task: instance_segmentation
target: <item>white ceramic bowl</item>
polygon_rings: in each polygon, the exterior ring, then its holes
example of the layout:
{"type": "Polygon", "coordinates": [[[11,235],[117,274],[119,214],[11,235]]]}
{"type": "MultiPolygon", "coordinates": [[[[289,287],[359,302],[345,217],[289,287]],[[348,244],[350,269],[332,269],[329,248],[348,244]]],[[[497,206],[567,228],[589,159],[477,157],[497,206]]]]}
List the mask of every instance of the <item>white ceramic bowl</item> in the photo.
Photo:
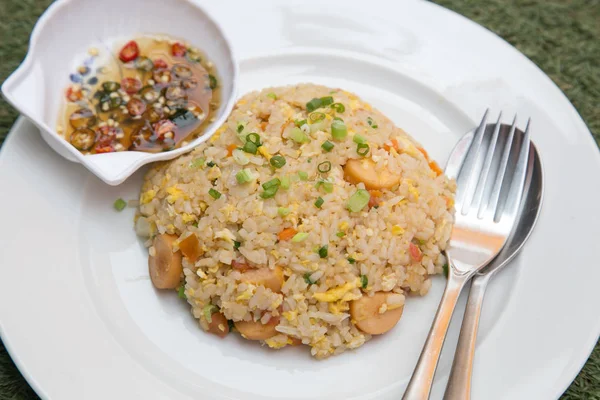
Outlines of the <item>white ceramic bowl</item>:
{"type": "Polygon", "coordinates": [[[171,159],[192,149],[209,138],[226,119],[234,104],[236,93],[238,69],[230,43],[216,22],[204,11],[187,0],[127,0],[126,8],[121,0],[104,0],[100,2],[81,0],[59,0],[48,8],[36,24],[30,39],[29,51],[24,61],[2,85],[2,92],[9,103],[30,119],[40,130],[43,138],[55,151],[71,161],[80,163],[109,185],[118,185],[144,164],[156,161],[171,159]],[[83,155],[56,132],[56,124],[63,101],[64,92],[69,83],[69,76],[81,62],[82,55],[91,47],[116,38],[131,39],[141,34],[163,34],[183,39],[202,50],[215,65],[222,90],[222,101],[213,121],[207,126],[204,134],[187,145],[170,151],[156,154],[130,151],[91,155],[83,155]]]}

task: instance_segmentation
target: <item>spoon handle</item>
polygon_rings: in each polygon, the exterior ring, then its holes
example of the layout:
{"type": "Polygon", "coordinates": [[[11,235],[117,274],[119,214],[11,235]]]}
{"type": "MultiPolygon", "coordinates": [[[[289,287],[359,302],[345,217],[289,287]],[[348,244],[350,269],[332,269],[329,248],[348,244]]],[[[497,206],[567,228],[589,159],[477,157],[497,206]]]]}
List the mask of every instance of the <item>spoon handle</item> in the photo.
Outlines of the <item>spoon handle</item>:
{"type": "Polygon", "coordinates": [[[448,383],[443,400],[469,400],[471,392],[471,382],[478,328],[485,292],[490,278],[490,274],[485,275],[477,275],[473,278],[465,311],[448,383]]]}
{"type": "Polygon", "coordinates": [[[431,328],[420,356],[410,381],[402,399],[405,400],[427,400],[429,397],[433,381],[439,358],[455,306],[468,277],[455,273],[451,266],[446,286],[431,328]]]}

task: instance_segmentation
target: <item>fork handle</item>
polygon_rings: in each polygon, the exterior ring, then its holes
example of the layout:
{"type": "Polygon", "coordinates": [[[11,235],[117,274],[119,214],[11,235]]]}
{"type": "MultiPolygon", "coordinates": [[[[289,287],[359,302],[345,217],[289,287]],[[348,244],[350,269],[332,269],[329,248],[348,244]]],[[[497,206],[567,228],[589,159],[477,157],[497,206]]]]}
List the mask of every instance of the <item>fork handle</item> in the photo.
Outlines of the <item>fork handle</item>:
{"type": "Polygon", "coordinates": [[[458,342],[454,357],[449,379],[444,396],[444,400],[469,400],[471,392],[471,383],[473,366],[475,355],[475,346],[477,338],[480,317],[486,289],[490,278],[490,274],[476,276],[473,278],[463,319],[458,342]]]}
{"type": "Polygon", "coordinates": [[[410,381],[402,399],[405,400],[427,400],[429,397],[436,369],[449,324],[459,296],[465,284],[470,276],[457,274],[454,270],[454,266],[450,266],[449,277],[438,309],[431,328],[420,356],[410,381]]]}

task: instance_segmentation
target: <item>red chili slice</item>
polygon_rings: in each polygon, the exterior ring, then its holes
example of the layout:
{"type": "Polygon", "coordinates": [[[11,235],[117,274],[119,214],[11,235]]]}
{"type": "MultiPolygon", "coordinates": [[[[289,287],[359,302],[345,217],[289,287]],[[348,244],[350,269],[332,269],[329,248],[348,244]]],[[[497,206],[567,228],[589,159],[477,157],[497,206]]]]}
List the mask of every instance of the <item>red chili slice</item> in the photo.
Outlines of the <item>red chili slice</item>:
{"type": "Polygon", "coordinates": [[[168,65],[164,59],[158,58],[153,61],[154,67],[156,69],[161,69],[168,68],[168,65]]]}
{"type": "Polygon", "coordinates": [[[108,153],[113,152],[115,151],[114,147],[110,146],[107,146],[103,147],[96,147],[95,150],[94,150],[96,154],[108,153]]]}
{"type": "Polygon", "coordinates": [[[175,130],[176,126],[172,121],[168,120],[161,120],[152,125],[156,135],[161,139],[163,139],[164,135],[169,132],[173,132],[175,130]]]}
{"type": "Polygon", "coordinates": [[[135,98],[133,98],[128,102],[126,106],[128,111],[130,115],[135,116],[142,115],[146,110],[146,105],[142,100],[135,98]]]}
{"type": "Polygon", "coordinates": [[[129,77],[125,78],[123,78],[121,82],[121,86],[128,94],[132,94],[136,93],[140,90],[142,86],[142,82],[138,79],[129,77]]]}
{"type": "Polygon", "coordinates": [[[181,57],[185,56],[187,49],[182,43],[177,42],[173,44],[171,50],[173,56],[177,57],[181,57]]]}
{"type": "Polygon", "coordinates": [[[66,97],[69,101],[73,102],[77,102],[83,98],[83,93],[81,89],[76,89],[73,87],[69,87],[66,92],[66,97]]]}
{"type": "Polygon", "coordinates": [[[170,70],[168,69],[155,69],[153,72],[153,78],[156,84],[159,85],[164,85],[169,83],[172,79],[172,75],[170,70]]]}
{"type": "Polygon", "coordinates": [[[138,46],[136,42],[132,40],[125,44],[123,48],[121,50],[119,54],[119,59],[124,62],[129,62],[135,60],[139,55],[139,50],[138,46]]]}

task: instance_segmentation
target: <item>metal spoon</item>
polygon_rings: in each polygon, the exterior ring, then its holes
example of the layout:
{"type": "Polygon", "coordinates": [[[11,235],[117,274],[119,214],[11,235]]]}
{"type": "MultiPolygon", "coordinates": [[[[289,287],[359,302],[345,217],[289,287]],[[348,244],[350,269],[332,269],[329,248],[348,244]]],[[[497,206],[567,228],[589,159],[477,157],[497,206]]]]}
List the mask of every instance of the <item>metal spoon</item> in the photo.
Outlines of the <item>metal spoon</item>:
{"type": "MultiPolygon", "coordinates": [[[[445,394],[443,400],[470,400],[472,371],[475,354],[475,346],[484,297],[487,286],[492,277],[515,257],[529,237],[536,223],[541,209],[543,196],[543,171],[539,154],[532,142],[529,159],[530,173],[525,179],[531,183],[524,186],[529,189],[524,195],[517,224],[504,248],[492,263],[476,274],[473,278],[451,371],[445,394]]],[[[472,133],[464,137],[463,140],[471,140],[472,133]]],[[[506,131],[510,128],[506,125],[502,128],[506,131]]],[[[524,135],[519,130],[515,135],[524,135]]]]}
{"type": "Polygon", "coordinates": [[[529,137],[529,121],[524,135],[516,136],[516,116],[507,135],[499,135],[502,127],[500,115],[496,124],[486,125],[487,111],[468,145],[456,147],[452,153],[445,170],[447,177],[456,178],[457,184],[455,223],[446,253],[448,262],[448,276],[444,292],[422,351],[410,381],[403,396],[403,400],[423,400],[428,399],[442,348],[450,321],[460,293],[468,281],[480,270],[489,264],[503,249],[517,221],[528,170],[530,144],[529,137]]]}

